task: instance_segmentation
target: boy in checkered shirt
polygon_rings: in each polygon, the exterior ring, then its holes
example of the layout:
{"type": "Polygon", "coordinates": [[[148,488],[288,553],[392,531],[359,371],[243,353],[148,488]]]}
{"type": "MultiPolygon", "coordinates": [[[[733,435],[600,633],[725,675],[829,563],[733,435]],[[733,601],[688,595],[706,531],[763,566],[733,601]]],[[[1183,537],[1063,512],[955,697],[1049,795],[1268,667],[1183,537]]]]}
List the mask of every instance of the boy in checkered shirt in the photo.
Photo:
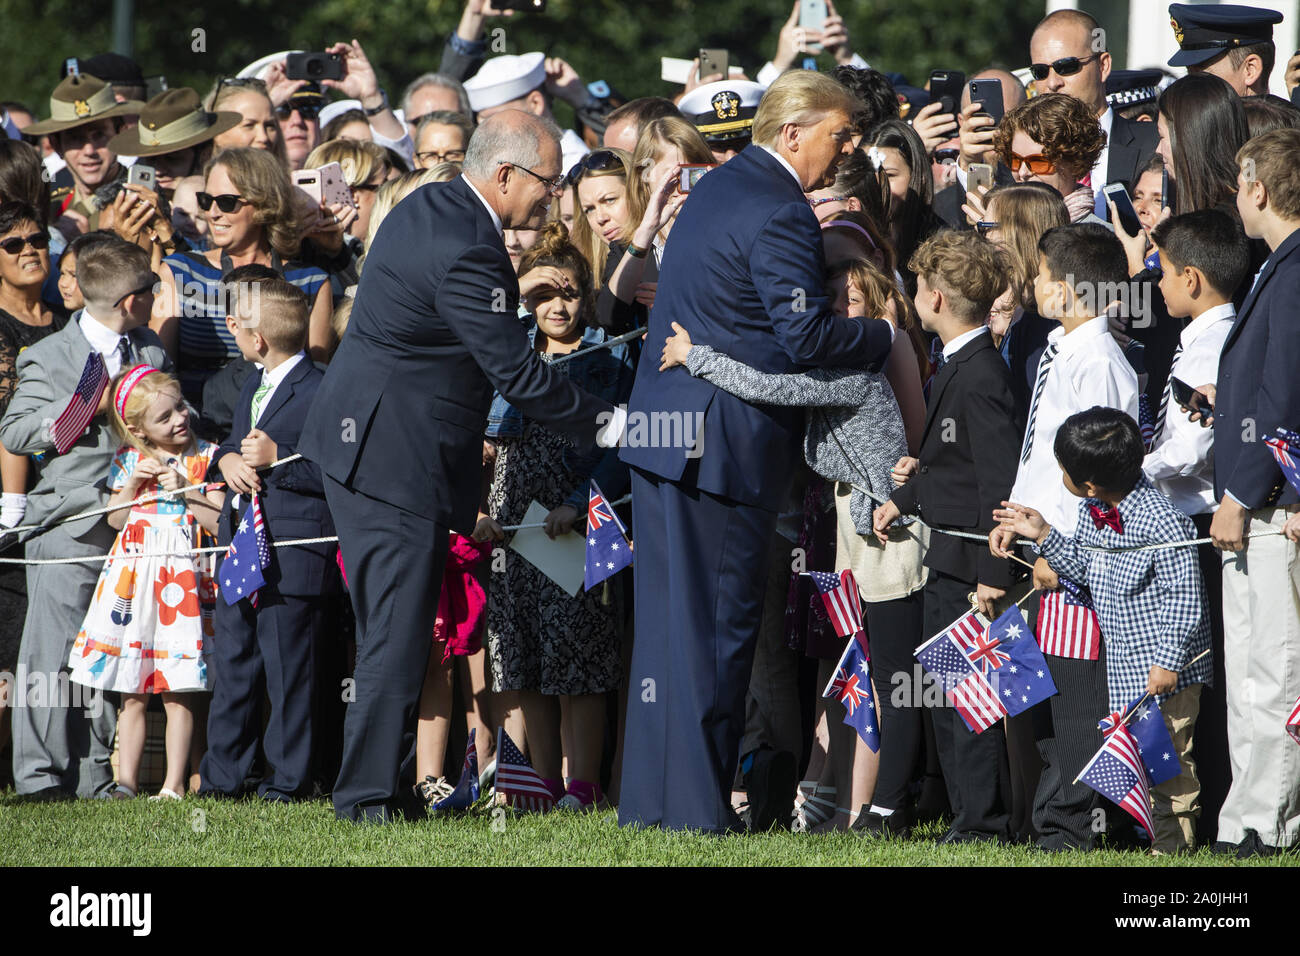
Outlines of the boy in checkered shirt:
{"type": "Polygon", "coordinates": [[[994,515],[1018,535],[1037,541],[1039,552],[1057,572],[1091,588],[1105,643],[1107,675],[1111,710],[1121,711],[1146,693],[1157,699],[1182,766],[1182,774],[1151,789],[1155,830],[1152,849],[1165,854],[1194,848],[1199,791],[1191,750],[1202,685],[1211,682],[1212,662],[1209,655],[1188,664],[1211,646],[1206,593],[1193,547],[1133,550],[1145,545],[1194,539],[1195,527],[1143,474],[1144,443],[1136,422],[1122,411],[1098,406],[1065,419],[1055,438],[1054,451],[1061,466],[1065,488],[1082,500],[1075,535],[1067,537],[1046,523],[1037,511],[1009,502],[994,515]],[[1125,549],[1109,552],[1084,548],[1125,549]]]}

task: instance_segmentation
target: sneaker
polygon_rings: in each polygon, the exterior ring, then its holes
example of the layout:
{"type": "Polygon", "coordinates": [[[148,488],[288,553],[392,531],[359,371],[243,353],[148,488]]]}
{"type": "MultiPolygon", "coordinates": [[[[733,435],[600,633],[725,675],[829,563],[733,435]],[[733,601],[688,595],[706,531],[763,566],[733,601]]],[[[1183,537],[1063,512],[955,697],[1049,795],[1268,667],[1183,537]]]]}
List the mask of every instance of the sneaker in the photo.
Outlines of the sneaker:
{"type": "Polygon", "coordinates": [[[174,801],[179,801],[183,799],[182,795],[167,788],[162,788],[158,794],[148,797],[148,801],[155,802],[167,800],[174,801]]]}
{"type": "Polygon", "coordinates": [[[897,810],[887,817],[870,811],[869,806],[863,806],[856,821],[850,826],[850,830],[860,836],[879,839],[891,839],[906,840],[912,835],[905,811],[897,810]]]}
{"type": "Polygon", "coordinates": [[[429,775],[414,786],[413,790],[419,801],[428,809],[438,802],[450,796],[455,788],[443,777],[435,778],[429,775]]]}

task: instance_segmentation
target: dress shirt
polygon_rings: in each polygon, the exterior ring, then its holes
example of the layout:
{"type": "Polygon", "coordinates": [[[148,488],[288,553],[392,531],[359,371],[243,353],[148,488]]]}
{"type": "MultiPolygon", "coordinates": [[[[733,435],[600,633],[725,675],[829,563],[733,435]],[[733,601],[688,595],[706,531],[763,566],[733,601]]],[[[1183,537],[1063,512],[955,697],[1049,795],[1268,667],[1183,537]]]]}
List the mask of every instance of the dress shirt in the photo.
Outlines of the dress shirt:
{"type": "Polygon", "coordinates": [[[944,363],[949,360],[961,349],[981,334],[988,332],[988,327],[982,325],[959,335],[943,346],[942,356],[944,363]]]}
{"type": "Polygon", "coordinates": [[[798,174],[790,163],[774,148],[767,146],[761,146],[759,147],[775,158],[788,172],[794,179],[799,186],[800,191],[805,191],[798,174]]]}
{"type": "Polygon", "coordinates": [[[489,204],[482,194],[467,177],[462,174],[462,177],[475,196],[483,205],[487,211],[498,233],[503,232],[503,224],[501,218],[489,204]]]}
{"type": "Polygon", "coordinates": [[[1108,106],[1099,118],[1099,124],[1102,130],[1106,135],[1106,142],[1091,172],[1090,184],[1095,196],[1094,214],[1104,219],[1108,210],[1102,197],[1102,191],[1107,184],[1109,149],[1113,125],[1114,112],[1112,107],[1108,106]]]}
{"type": "Polygon", "coordinates": [[[126,336],[110,329],[91,315],[87,309],[83,309],[79,321],[79,328],[90,344],[103,357],[110,379],[121,373],[122,365],[119,344],[126,336]]]}
{"type": "MultiPolygon", "coordinates": [[[[279,386],[293,369],[302,361],[306,359],[306,352],[300,352],[282,362],[272,370],[267,370],[259,363],[255,363],[260,371],[260,379],[259,384],[271,386],[269,390],[264,396],[259,409],[259,417],[269,407],[271,400],[279,386]]],[[[257,427],[258,422],[250,421],[253,427],[257,427]]]]}

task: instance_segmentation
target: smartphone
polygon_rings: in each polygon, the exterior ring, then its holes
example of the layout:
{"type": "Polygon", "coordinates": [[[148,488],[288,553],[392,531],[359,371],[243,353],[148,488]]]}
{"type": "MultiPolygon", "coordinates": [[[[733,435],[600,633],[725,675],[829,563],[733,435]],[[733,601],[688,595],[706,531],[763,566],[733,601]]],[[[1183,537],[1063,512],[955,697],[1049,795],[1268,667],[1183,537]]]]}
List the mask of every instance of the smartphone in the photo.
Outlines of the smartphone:
{"type": "Polygon", "coordinates": [[[1106,197],[1114,203],[1119,215],[1119,225],[1129,237],[1138,235],[1143,228],[1124,184],[1116,182],[1106,185],[1103,190],[1106,197]]]}
{"type": "Polygon", "coordinates": [[[146,189],[156,190],[156,172],[153,166],[141,163],[136,163],[129,168],[127,183],[131,185],[138,185],[146,189]]]}
{"type": "Polygon", "coordinates": [[[1173,204],[1171,193],[1172,180],[1170,176],[1168,166],[1162,167],[1161,196],[1161,208],[1172,208],[1173,204]]]}
{"type": "Polygon", "coordinates": [[[993,184],[993,168],[990,164],[978,163],[969,165],[967,184],[967,191],[978,195],[978,186],[983,186],[991,188],[993,184]]]}
{"type": "Polygon", "coordinates": [[[1204,414],[1208,411],[1212,411],[1213,407],[1210,402],[1208,396],[1188,385],[1176,377],[1171,376],[1170,383],[1172,396],[1179,406],[1204,414]]]}
{"type": "Polygon", "coordinates": [[[715,164],[685,164],[680,167],[679,191],[684,192],[690,192],[704,174],[715,166],[715,164]]]}
{"type": "Polygon", "coordinates": [[[528,12],[544,12],[546,5],[546,0],[494,0],[492,5],[499,10],[516,10],[528,12]]]}
{"type": "Polygon", "coordinates": [[[726,78],[730,76],[728,67],[729,59],[728,51],[724,49],[712,48],[700,48],[699,53],[699,59],[700,63],[698,77],[702,78],[716,74],[726,78]]]}
{"type": "Polygon", "coordinates": [[[352,191],[345,180],[341,166],[338,162],[333,162],[319,168],[321,197],[326,205],[339,203],[350,206],[356,206],[352,191]]]}
{"type": "Polygon", "coordinates": [[[993,121],[995,125],[1002,121],[1004,114],[1004,105],[1003,92],[1000,81],[996,79],[980,79],[971,81],[969,88],[971,102],[981,103],[980,113],[989,116],[993,121]]]}
{"type": "MultiPolygon", "coordinates": [[[[828,7],[826,0],[801,0],[800,5],[799,26],[803,29],[820,33],[829,14],[828,7]]],[[[823,49],[820,43],[811,43],[806,46],[811,54],[821,53],[823,49]]]]}
{"type": "Polygon", "coordinates": [[[285,72],[286,79],[302,79],[316,81],[324,79],[342,80],[343,76],[342,58],[340,54],[320,52],[299,52],[287,54],[285,72]]]}
{"type": "Polygon", "coordinates": [[[320,206],[322,199],[319,170],[314,169],[301,169],[292,172],[292,180],[295,186],[300,189],[313,199],[315,205],[320,206]]]}
{"type": "Polygon", "coordinates": [[[959,112],[962,92],[965,84],[965,73],[958,71],[935,70],[931,73],[929,89],[930,103],[939,102],[943,104],[942,112],[955,114],[959,112]]]}

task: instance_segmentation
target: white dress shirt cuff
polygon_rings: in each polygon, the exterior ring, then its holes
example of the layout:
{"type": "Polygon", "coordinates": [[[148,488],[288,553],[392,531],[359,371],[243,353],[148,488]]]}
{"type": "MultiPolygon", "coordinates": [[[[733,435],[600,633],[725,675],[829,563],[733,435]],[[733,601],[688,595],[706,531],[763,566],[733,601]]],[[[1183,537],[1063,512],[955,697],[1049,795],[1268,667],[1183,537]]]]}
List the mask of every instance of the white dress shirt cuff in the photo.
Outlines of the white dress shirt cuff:
{"type": "Polygon", "coordinates": [[[597,431],[597,443],[599,447],[606,448],[617,447],[626,430],[628,417],[626,408],[622,406],[615,406],[610,420],[597,431]]]}

